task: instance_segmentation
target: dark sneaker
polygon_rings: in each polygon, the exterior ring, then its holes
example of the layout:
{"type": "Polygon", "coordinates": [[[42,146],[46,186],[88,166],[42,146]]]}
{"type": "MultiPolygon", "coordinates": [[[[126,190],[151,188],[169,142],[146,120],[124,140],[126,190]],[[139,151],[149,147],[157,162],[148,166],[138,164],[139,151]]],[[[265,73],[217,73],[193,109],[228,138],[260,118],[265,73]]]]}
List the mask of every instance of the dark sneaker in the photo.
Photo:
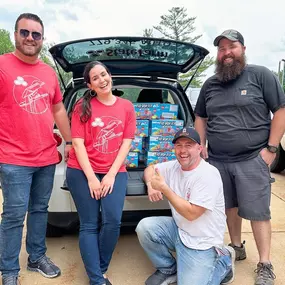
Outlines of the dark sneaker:
{"type": "Polygon", "coordinates": [[[37,272],[41,273],[44,277],[49,278],[53,278],[59,276],[61,273],[60,269],[48,258],[48,257],[44,256],[36,262],[32,263],[28,258],[28,264],[27,268],[28,270],[37,272]]]}
{"type": "Polygon", "coordinates": [[[222,280],[221,284],[225,285],[228,284],[232,283],[234,281],[235,273],[235,267],[236,253],[233,247],[229,246],[225,246],[224,248],[228,251],[231,257],[231,269],[227,276],[222,280]]]}
{"type": "Polygon", "coordinates": [[[236,246],[230,243],[230,244],[227,245],[230,246],[235,249],[235,254],[236,258],[235,259],[236,261],[240,261],[246,259],[247,255],[246,257],[245,245],[244,247],[245,242],[244,240],[240,247],[238,246],[236,246]]]}
{"type": "Polygon", "coordinates": [[[2,279],[2,285],[20,285],[20,283],[18,279],[18,276],[3,276],[2,279]]]}
{"type": "Polygon", "coordinates": [[[107,277],[106,279],[105,277],[105,285],[112,285],[112,284],[107,277]]]}
{"type": "Polygon", "coordinates": [[[255,283],[255,285],[273,285],[274,283],[274,279],[276,279],[276,277],[273,271],[273,267],[271,263],[258,263],[257,265],[257,269],[255,269],[255,273],[257,273],[257,277],[255,283]]]}
{"type": "Polygon", "coordinates": [[[177,281],[177,277],[176,273],[174,274],[164,274],[158,270],[153,274],[146,280],[145,285],[166,285],[174,283],[177,281]]]}

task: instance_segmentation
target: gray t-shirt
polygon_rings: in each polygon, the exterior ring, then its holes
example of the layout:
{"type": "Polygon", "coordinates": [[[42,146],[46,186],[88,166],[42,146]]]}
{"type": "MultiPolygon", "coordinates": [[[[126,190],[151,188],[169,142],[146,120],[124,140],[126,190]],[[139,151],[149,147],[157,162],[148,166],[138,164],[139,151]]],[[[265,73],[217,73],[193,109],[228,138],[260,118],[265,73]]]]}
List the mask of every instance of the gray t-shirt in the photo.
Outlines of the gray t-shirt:
{"type": "Polygon", "coordinates": [[[227,83],[222,83],[217,79],[215,75],[209,78],[204,84],[201,90],[194,113],[200,117],[208,119],[207,126],[207,134],[209,157],[216,160],[228,162],[240,161],[250,159],[256,156],[261,149],[267,145],[269,137],[271,120],[270,110],[273,114],[281,107],[285,107],[285,97],[277,78],[270,70],[263,66],[251,65],[247,65],[242,73],[237,79],[227,83]]]}

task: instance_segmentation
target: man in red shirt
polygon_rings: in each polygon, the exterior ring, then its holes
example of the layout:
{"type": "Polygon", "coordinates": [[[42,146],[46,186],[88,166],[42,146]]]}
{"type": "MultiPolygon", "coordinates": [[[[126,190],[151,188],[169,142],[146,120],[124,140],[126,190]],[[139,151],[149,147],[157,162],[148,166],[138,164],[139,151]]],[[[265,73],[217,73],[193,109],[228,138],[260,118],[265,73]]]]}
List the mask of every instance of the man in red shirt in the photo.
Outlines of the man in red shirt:
{"type": "Polygon", "coordinates": [[[3,210],[0,231],[0,269],[2,273],[2,285],[19,285],[18,277],[19,269],[19,255],[21,247],[23,224],[27,212],[27,226],[26,247],[29,255],[28,262],[28,270],[40,272],[45,277],[52,278],[60,275],[60,270],[46,255],[45,235],[48,214],[47,209],[53,185],[55,166],[59,159],[56,146],[56,142],[53,135],[53,126],[55,122],[59,130],[67,143],[65,153],[66,159],[71,146],[71,139],[69,123],[65,108],[62,102],[62,98],[56,74],[52,68],[41,61],[38,57],[42,47],[44,30],[43,23],[37,15],[26,13],[19,16],[15,25],[15,44],[16,48],[14,52],[0,56],[0,178],[3,196],[3,210]]]}

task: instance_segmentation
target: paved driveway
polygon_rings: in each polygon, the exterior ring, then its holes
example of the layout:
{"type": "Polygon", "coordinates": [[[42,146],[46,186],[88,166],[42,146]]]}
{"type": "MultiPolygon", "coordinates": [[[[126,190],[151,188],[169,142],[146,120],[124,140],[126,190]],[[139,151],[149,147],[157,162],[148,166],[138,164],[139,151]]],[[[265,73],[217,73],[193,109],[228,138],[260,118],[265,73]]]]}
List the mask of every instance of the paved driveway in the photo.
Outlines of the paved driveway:
{"type": "MultiPolygon", "coordinates": [[[[22,285],[31,285],[35,284],[42,285],[87,285],[88,283],[79,252],[77,235],[58,238],[47,239],[48,251],[48,255],[62,268],[62,275],[58,278],[49,280],[36,273],[29,272],[25,269],[27,257],[24,241],[20,259],[21,267],[22,267],[20,280],[22,285]]],[[[109,275],[110,279],[114,285],[143,285],[145,280],[154,270],[138,243],[136,236],[133,231],[121,235],[118,245],[115,251],[109,271],[109,275]]],[[[275,285],[285,285],[285,174],[280,175],[273,175],[277,180],[273,185],[272,198],[272,228],[273,232],[272,239],[272,260],[277,278],[275,285]]],[[[258,256],[251,230],[249,222],[245,221],[243,225],[243,237],[246,241],[246,245],[248,256],[247,260],[236,263],[236,279],[233,285],[254,285],[254,270],[256,266],[258,256]]],[[[226,242],[230,241],[226,233],[225,238],[226,242]]]]}

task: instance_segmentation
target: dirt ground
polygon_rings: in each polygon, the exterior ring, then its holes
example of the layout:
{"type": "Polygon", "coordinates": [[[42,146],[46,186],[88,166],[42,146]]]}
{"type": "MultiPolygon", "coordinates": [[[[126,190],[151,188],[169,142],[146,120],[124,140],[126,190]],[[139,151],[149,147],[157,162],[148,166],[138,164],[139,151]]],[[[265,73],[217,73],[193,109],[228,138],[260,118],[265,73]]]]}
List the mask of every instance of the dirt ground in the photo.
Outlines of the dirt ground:
{"type": "MultiPolygon", "coordinates": [[[[20,257],[21,270],[20,275],[21,285],[85,285],[89,284],[81,259],[78,244],[78,236],[75,234],[58,238],[53,238],[47,239],[48,255],[62,270],[62,275],[55,279],[47,279],[36,273],[26,271],[27,254],[25,250],[24,233],[22,250],[20,257]]],[[[108,274],[113,285],[143,285],[146,278],[152,273],[154,269],[141,248],[134,231],[121,234],[120,238],[112,259],[108,274]]],[[[272,204],[271,208],[272,212],[272,260],[277,278],[274,285],[285,285],[285,192],[285,174],[272,175],[276,180],[272,189],[272,204]]],[[[236,262],[236,278],[232,285],[254,285],[254,271],[258,260],[258,256],[251,230],[249,222],[244,221],[243,226],[243,234],[242,238],[246,241],[246,246],[248,258],[244,261],[236,262]]],[[[230,241],[227,232],[225,236],[225,242],[230,241]]]]}

